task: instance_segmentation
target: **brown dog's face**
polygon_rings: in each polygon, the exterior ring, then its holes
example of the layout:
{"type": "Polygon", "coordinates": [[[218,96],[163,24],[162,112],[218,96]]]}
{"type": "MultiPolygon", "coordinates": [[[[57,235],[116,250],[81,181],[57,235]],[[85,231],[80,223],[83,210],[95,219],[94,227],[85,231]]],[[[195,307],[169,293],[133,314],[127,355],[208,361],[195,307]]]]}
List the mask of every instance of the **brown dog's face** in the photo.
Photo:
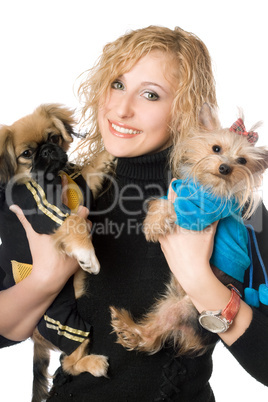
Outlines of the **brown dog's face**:
{"type": "Polygon", "coordinates": [[[2,126],[0,129],[0,184],[6,184],[14,175],[21,174],[26,174],[30,172],[32,165],[34,155],[37,149],[40,144],[49,142],[57,144],[67,151],[69,144],[73,141],[72,136],[75,123],[72,111],[57,104],[46,104],[38,107],[33,113],[22,118],[17,121],[10,126],[2,126]]]}

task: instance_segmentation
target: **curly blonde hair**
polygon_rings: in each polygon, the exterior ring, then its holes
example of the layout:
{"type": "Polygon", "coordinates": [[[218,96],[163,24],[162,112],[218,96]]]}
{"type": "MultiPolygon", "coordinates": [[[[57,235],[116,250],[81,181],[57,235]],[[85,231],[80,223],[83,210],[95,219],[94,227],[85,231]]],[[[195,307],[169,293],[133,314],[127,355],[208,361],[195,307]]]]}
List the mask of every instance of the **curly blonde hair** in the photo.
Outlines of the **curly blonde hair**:
{"type": "Polygon", "coordinates": [[[107,44],[104,48],[101,56],[93,68],[85,72],[85,77],[77,92],[82,103],[81,118],[88,134],[78,148],[78,159],[80,164],[86,163],[103,148],[103,144],[97,120],[99,103],[109,92],[113,81],[128,71],[144,56],[154,50],[160,51],[172,57],[173,65],[172,72],[175,84],[175,94],[173,104],[171,109],[170,130],[174,147],[171,156],[171,166],[174,174],[180,157],[179,148],[180,141],[186,137],[190,131],[198,127],[198,118],[201,107],[205,102],[215,109],[217,105],[214,80],[209,52],[203,42],[195,35],[177,27],[173,30],[165,27],[153,26],[132,31],[107,44]]]}

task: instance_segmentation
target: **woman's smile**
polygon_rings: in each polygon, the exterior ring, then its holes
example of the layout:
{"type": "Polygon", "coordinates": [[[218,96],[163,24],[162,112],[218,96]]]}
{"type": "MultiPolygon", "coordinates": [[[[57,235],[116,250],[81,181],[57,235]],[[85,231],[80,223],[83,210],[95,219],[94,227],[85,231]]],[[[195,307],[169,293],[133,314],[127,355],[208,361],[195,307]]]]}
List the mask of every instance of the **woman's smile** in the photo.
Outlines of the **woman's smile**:
{"type": "Polygon", "coordinates": [[[137,129],[118,122],[115,122],[109,121],[109,127],[112,134],[121,138],[133,138],[133,136],[138,135],[142,133],[142,131],[137,129]]]}

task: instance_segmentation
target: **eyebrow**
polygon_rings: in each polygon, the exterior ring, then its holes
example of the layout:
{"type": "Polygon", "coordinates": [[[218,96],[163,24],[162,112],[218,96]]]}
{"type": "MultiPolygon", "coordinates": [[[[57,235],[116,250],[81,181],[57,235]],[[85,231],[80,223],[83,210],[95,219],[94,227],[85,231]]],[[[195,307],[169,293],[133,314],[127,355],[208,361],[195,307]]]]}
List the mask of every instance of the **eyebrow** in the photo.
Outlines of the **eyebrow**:
{"type": "Polygon", "coordinates": [[[144,86],[150,85],[158,87],[166,93],[168,93],[168,91],[161,85],[157,83],[149,81],[145,81],[141,83],[143,87],[144,86]]]}
{"type": "MultiPolygon", "coordinates": [[[[145,86],[150,85],[158,87],[164,91],[166,93],[170,92],[168,91],[161,85],[155,82],[149,81],[144,81],[140,83],[142,84],[140,85],[145,86]]],[[[117,78],[120,79],[124,79],[124,75],[121,75],[117,78]]]]}

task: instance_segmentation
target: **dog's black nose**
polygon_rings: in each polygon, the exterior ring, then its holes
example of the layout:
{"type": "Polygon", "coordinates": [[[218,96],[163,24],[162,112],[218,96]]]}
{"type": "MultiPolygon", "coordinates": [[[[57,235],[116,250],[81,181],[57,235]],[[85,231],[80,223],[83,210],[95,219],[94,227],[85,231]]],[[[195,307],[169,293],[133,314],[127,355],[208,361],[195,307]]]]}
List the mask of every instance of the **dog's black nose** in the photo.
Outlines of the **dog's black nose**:
{"type": "Polygon", "coordinates": [[[67,162],[67,155],[65,151],[61,147],[56,144],[50,143],[43,143],[37,150],[34,156],[32,171],[33,172],[43,171],[46,174],[51,173],[56,176],[60,170],[64,168],[67,162]]]}
{"type": "Polygon", "coordinates": [[[41,148],[40,157],[48,160],[48,161],[56,159],[58,155],[56,151],[51,147],[44,147],[42,150],[41,148]]]}
{"type": "Polygon", "coordinates": [[[220,174],[225,175],[227,175],[231,173],[232,169],[229,165],[225,164],[221,164],[219,167],[219,170],[220,174]]]}

